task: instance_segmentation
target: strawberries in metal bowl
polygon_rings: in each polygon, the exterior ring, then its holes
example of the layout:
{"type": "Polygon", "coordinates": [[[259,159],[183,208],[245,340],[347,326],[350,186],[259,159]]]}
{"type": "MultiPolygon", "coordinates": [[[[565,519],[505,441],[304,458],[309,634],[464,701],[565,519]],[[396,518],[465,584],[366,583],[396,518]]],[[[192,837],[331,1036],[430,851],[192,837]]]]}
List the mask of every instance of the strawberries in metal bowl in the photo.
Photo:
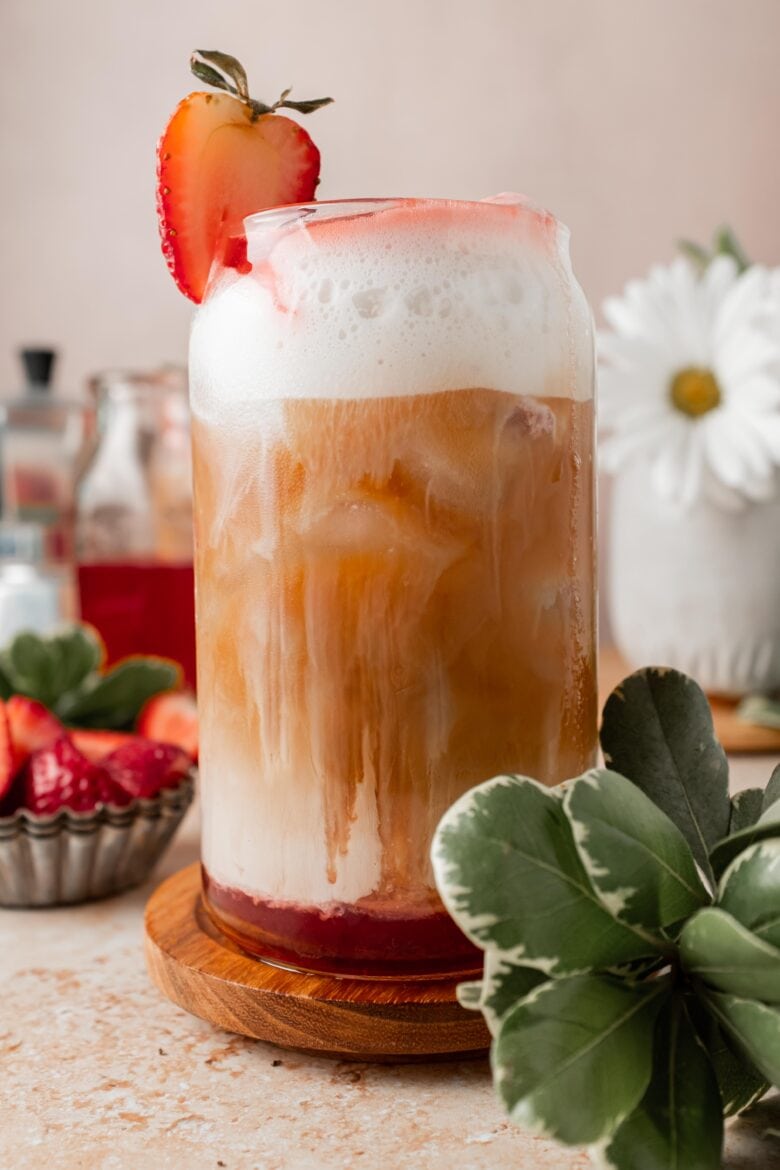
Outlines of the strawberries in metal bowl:
{"type": "Polygon", "coordinates": [[[0,906],[36,906],[72,903],[117,893],[144,880],[162,854],[191,802],[194,789],[193,757],[179,747],[116,731],[69,730],[43,704],[18,694],[0,705],[0,906]]]}

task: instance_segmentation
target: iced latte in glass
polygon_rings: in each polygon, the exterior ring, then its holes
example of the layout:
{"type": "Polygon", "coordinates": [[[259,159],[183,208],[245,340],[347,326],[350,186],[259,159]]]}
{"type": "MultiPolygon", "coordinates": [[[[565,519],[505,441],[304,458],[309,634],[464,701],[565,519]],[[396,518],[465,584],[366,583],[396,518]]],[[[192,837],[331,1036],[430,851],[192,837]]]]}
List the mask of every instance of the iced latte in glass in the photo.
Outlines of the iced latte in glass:
{"type": "Polygon", "coordinates": [[[204,883],[208,908],[223,930],[254,954],[297,968],[371,976],[430,975],[479,967],[482,960],[449,919],[435,891],[428,855],[433,831],[446,808],[470,787],[500,772],[520,772],[553,784],[592,765],[596,749],[592,353],[590,314],[570,268],[566,231],[552,217],[518,198],[479,203],[397,200],[306,205],[263,212],[246,220],[247,260],[215,273],[194,324],[191,348],[204,883]]]}

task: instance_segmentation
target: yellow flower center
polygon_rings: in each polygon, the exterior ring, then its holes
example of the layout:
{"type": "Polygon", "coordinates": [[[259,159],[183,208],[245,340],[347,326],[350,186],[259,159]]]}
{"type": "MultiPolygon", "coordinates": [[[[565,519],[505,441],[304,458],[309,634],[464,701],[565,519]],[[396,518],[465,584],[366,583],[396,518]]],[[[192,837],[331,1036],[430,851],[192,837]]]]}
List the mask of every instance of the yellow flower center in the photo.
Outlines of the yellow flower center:
{"type": "Polygon", "coordinates": [[[671,381],[669,391],[671,401],[675,408],[691,417],[698,417],[718,407],[721,401],[721,392],[717,381],[711,371],[703,368],[687,367],[678,372],[671,381]]]}

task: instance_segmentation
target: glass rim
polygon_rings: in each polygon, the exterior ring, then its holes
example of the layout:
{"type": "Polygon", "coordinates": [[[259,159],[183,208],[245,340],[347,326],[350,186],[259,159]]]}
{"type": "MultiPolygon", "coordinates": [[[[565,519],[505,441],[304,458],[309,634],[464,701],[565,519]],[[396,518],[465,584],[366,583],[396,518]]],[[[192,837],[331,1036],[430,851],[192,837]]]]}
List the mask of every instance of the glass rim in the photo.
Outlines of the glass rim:
{"type": "Polygon", "coordinates": [[[371,214],[380,208],[386,209],[413,205],[446,208],[468,208],[522,210],[541,219],[563,226],[554,214],[522,194],[511,192],[476,200],[441,197],[413,196],[362,196],[323,200],[311,200],[266,208],[244,217],[243,223],[247,236],[251,230],[271,226],[282,226],[287,223],[293,223],[317,214],[330,212],[333,218],[371,214]]]}

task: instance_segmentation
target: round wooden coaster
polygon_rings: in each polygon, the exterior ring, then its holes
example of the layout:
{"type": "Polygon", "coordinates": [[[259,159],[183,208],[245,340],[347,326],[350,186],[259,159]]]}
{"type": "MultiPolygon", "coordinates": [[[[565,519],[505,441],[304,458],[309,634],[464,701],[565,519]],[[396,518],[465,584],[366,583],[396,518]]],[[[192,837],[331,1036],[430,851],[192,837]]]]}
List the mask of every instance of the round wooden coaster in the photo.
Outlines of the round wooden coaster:
{"type": "MultiPolygon", "coordinates": [[[[780,730],[763,727],[745,722],[737,716],[738,701],[708,694],[713,717],[715,733],[726,753],[780,753],[780,730]]],[[[624,662],[615,648],[607,647],[600,652],[599,659],[600,707],[602,708],[613,688],[633,670],[624,662]]]]}
{"type": "Polygon", "coordinates": [[[456,980],[372,980],[325,976],[288,971],[248,956],[218,931],[201,902],[200,866],[196,863],[171,876],[151,895],[145,914],[145,949],[148,969],[154,983],[165,995],[186,1010],[226,1030],[312,1054],[371,1061],[402,1061],[483,1056],[489,1046],[489,1034],[480,1014],[461,1009],[455,997],[456,980]]]}

